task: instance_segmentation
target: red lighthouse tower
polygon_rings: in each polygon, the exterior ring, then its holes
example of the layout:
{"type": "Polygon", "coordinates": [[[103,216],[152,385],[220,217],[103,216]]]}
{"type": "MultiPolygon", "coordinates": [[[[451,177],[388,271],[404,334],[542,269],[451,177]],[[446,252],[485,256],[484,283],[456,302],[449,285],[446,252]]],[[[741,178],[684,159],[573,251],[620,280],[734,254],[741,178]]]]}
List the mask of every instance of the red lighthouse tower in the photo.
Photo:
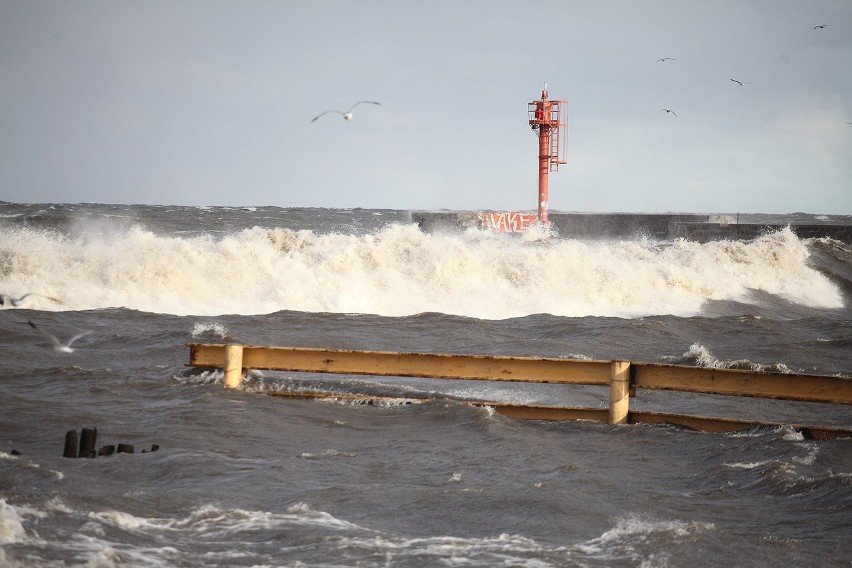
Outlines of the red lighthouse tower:
{"type": "Polygon", "coordinates": [[[538,137],[538,191],[537,214],[530,214],[511,212],[479,212],[477,216],[481,225],[485,228],[503,232],[521,232],[528,228],[530,224],[537,221],[549,226],[548,209],[548,191],[549,173],[558,171],[558,165],[567,163],[565,159],[565,145],[567,137],[567,100],[549,100],[546,82],[541,93],[541,99],[528,103],[529,124],[538,137]]]}
{"type": "Polygon", "coordinates": [[[549,100],[546,81],[540,95],[542,99],[528,103],[529,123],[532,129],[537,133],[539,140],[538,171],[538,211],[537,218],[541,222],[549,225],[548,212],[548,181],[549,172],[557,172],[559,164],[566,164],[565,155],[565,143],[567,136],[567,123],[561,121],[567,118],[567,100],[549,100]]]}

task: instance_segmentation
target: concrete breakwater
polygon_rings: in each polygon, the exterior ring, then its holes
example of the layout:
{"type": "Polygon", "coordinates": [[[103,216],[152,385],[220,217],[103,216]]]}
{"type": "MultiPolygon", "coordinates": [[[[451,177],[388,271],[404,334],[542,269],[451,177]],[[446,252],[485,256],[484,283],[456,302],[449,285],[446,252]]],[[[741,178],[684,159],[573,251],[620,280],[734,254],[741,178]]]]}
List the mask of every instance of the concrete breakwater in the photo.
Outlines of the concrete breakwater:
{"type": "Polygon", "coordinates": [[[779,230],[787,226],[800,238],[813,238],[828,237],[852,245],[852,225],[794,224],[761,224],[751,223],[734,224],[682,222],[673,222],[669,227],[669,238],[682,238],[699,242],[706,242],[718,240],[750,240],[758,237],[768,232],[779,230]]]}
{"type": "MultiPolygon", "coordinates": [[[[800,219],[792,218],[785,222],[783,218],[774,218],[771,223],[753,222],[753,216],[746,216],[750,222],[739,222],[738,215],[716,214],[577,213],[549,213],[551,223],[561,237],[600,239],[628,239],[645,237],[662,240],[670,240],[680,238],[701,242],[716,240],[747,240],[756,238],[763,234],[789,227],[801,238],[828,237],[852,245],[852,223],[846,224],[816,223],[810,222],[802,223],[800,219]]],[[[476,212],[413,212],[412,219],[425,232],[450,232],[481,226],[476,212]]]]}

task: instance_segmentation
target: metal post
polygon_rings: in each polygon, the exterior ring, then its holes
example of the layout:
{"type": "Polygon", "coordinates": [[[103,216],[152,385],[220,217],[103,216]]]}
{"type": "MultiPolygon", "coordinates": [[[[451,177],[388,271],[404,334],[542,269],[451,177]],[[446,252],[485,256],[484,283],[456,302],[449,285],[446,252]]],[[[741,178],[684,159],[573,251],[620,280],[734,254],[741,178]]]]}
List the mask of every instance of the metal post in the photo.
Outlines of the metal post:
{"type": "Polygon", "coordinates": [[[239,388],[241,381],[243,372],[242,368],[243,350],[243,345],[225,345],[225,357],[224,380],[226,388],[239,388]]]}
{"type": "Polygon", "coordinates": [[[622,424],[627,423],[629,408],[630,380],[630,362],[626,361],[613,361],[611,364],[610,387],[609,424],[622,424]]]}

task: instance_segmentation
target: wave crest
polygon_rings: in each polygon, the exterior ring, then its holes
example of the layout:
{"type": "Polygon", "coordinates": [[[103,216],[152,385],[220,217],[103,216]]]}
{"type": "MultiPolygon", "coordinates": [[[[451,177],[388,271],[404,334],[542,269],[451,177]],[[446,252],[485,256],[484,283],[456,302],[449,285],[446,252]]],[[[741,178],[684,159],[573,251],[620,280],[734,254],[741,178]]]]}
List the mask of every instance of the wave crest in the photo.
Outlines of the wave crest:
{"type": "Polygon", "coordinates": [[[809,265],[810,246],[787,229],[747,242],[718,241],[704,244],[681,240],[665,245],[651,241],[588,242],[566,239],[525,239],[473,230],[458,235],[424,234],[414,225],[396,224],[366,235],[316,234],[309,230],[254,227],[222,236],[161,236],[139,227],[73,237],[22,228],[0,229],[0,270],[10,294],[36,293],[59,299],[61,303],[33,296],[21,307],[49,310],[80,310],[116,307],[181,315],[258,314],[285,310],[405,316],[429,311],[486,319],[502,319],[542,313],[571,317],[590,316],[637,317],[666,314],[685,316],[700,314],[704,303],[713,300],[749,301],[749,291],[758,290],[804,306],[834,309],[844,306],[839,285],[809,265]]]}

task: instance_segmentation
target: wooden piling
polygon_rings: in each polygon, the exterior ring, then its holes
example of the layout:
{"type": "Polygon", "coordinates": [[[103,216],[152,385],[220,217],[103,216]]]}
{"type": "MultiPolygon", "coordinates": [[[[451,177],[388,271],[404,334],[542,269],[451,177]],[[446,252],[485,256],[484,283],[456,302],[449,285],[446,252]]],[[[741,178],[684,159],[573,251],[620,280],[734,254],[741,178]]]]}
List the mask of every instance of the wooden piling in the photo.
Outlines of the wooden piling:
{"type": "Polygon", "coordinates": [[[66,432],[65,443],[63,454],[63,457],[68,458],[76,458],[78,455],[78,438],[76,430],[70,430],[66,432]]]}
{"type": "Polygon", "coordinates": [[[97,434],[97,428],[83,428],[81,432],[78,457],[87,458],[93,458],[97,456],[95,449],[97,434]]]}

